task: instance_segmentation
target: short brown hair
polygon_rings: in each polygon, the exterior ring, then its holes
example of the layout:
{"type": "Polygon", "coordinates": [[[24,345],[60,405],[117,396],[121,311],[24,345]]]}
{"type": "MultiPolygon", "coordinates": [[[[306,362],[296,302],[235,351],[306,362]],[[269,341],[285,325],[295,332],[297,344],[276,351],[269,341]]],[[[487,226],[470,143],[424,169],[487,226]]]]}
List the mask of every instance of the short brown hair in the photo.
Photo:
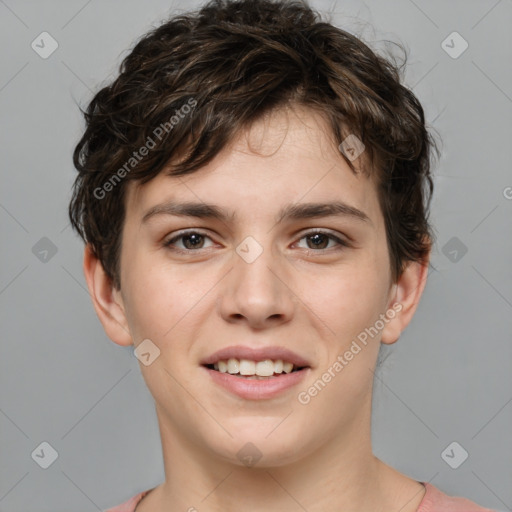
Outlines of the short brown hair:
{"type": "MultiPolygon", "coordinates": [[[[86,129],[73,154],[74,164],[79,173],[74,182],[69,214],[72,226],[91,247],[116,288],[121,287],[119,266],[122,228],[125,216],[125,183],[134,179],[142,184],[154,178],[177,152],[187,155],[171,169],[174,176],[189,174],[205,165],[225,147],[239,131],[273,109],[289,104],[306,106],[322,113],[328,121],[337,145],[352,133],[365,145],[363,171],[375,180],[386,229],[393,282],[397,281],[408,261],[422,261],[430,250],[435,237],[427,218],[433,186],[430,170],[433,149],[439,154],[434,140],[426,128],[423,109],[415,95],[400,81],[401,66],[371,50],[361,39],[325,21],[303,1],[239,0],[212,0],[197,11],[175,16],[143,36],[121,63],[119,76],[96,94],[84,112],[86,129]],[[150,139],[154,146],[140,160],[134,161],[134,151],[149,146],[150,139]],[[183,115],[187,104],[194,107],[191,113],[183,115]]],[[[351,169],[356,172],[351,160],[339,151],[351,169]]]]}

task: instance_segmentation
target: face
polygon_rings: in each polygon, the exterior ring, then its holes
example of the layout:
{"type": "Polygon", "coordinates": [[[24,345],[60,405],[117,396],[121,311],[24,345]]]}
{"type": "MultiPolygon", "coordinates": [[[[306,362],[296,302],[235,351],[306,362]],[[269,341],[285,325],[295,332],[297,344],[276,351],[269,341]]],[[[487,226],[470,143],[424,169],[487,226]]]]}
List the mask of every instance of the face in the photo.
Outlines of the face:
{"type": "MultiPolygon", "coordinates": [[[[392,284],[385,229],[374,184],[362,175],[353,173],[330,138],[324,118],[306,109],[278,110],[252,126],[206,166],[189,176],[173,177],[162,173],[143,186],[128,188],[121,254],[121,290],[115,293],[136,348],[145,339],[161,352],[151,364],[139,366],[156,403],[158,414],[170,436],[205,453],[240,465],[244,463],[238,451],[250,441],[262,456],[258,466],[278,466],[306,457],[327,443],[333,446],[368,434],[373,374],[382,334],[393,325],[396,286],[392,284]],[[294,361],[302,370],[261,379],[239,377],[203,366],[232,358],[231,371],[247,367],[252,374],[257,366],[245,362],[236,367],[237,359],[294,361]],[[202,216],[180,215],[170,204],[198,203],[195,213],[202,216]],[[333,212],[305,207],[311,204],[344,203],[347,207],[333,212]],[[207,215],[206,203],[225,216],[207,215]]],[[[259,372],[278,373],[280,364],[258,364],[259,372]]]]}

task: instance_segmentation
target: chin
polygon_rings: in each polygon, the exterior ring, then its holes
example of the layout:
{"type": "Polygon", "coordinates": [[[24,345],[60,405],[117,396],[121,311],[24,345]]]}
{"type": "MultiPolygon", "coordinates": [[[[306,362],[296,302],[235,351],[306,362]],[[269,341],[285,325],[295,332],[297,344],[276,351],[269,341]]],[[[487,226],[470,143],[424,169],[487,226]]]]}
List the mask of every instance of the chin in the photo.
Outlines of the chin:
{"type": "Polygon", "coordinates": [[[239,427],[235,430],[227,429],[232,433],[233,439],[226,434],[221,439],[217,438],[210,443],[206,440],[212,450],[221,458],[228,462],[242,467],[267,468],[283,466],[298,461],[304,454],[298,452],[297,447],[304,444],[304,439],[285,428],[284,424],[278,425],[283,418],[278,419],[272,418],[270,422],[269,418],[258,426],[254,424],[254,418],[252,425],[244,429],[239,427]],[[268,428],[270,423],[272,427],[268,428]]]}

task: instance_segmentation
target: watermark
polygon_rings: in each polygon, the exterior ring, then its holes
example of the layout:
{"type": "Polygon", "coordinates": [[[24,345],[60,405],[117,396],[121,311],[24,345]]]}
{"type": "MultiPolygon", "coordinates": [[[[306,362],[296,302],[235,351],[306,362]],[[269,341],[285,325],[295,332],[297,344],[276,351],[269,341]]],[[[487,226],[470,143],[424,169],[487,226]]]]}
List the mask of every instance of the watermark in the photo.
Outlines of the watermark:
{"type": "Polygon", "coordinates": [[[467,41],[463,37],[459,32],[453,31],[442,41],[441,46],[444,51],[453,59],[459,58],[467,49],[469,45],[467,41]]]}
{"type": "Polygon", "coordinates": [[[350,134],[339,144],[338,148],[351,162],[357,159],[365,150],[365,146],[363,142],[354,134],[350,134]]]}
{"type": "Polygon", "coordinates": [[[157,345],[149,339],[144,339],[133,351],[134,356],[146,366],[150,365],[159,357],[161,352],[157,345]]]}
{"type": "Polygon", "coordinates": [[[402,303],[394,303],[391,309],[387,309],[386,313],[381,313],[378,320],[370,327],[359,333],[350,346],[343,354],[338,355],[336,360],[307,390],[299,392],[297,399],[303,405],[307,405],[313,397],[317,396],[336,375],[343,370],[368,343],[368,335],[372,338],[380,332],[391,319],[395,318],[396,314],[403,309],[402,303]]]}
{"type": "Polygon", "coordinates": [[[453,469],[456,469],[464,463],[469,456],[469,454],[462,445],[461,445],[456,441],[454,441],[445,448],[441,454],[441,458],[453,469]]]}
{"type": "Polygon", "coordinates": [[[122,181],[131,170],[136,167],[141,160],[152,150],[156,147],[158,143],[155,139],[161,141],[164,135],[170,132],[179,121],[192,111],[192,109],[198,104],[194,98],[190,98],[186,104],[175,110],[175,114],[166,122],[162,123],[153,130],[152,135],[147,137],[145,143],[132,153],[132,156],[100,187],[94,189],[93,194],[96,199],[101,200],[105,198],[107,194],[113,190],[118,183],[122,181]]]}
{"type": "Polygon", "coordinates": [[[250,467],[254,466],[261,458],[263,454],[261,452],[252,442],[247,442],[237,453],[237,457],[245,466],[250,467]]]}
{"type": "Polygon", "coordinates": [[[31,48],[43,59],[47,59],[57,50],[59,46],[58,42],[54,39],[52,35],[45,31],[43,31],[33,40],[31,44],[31,48]]]}
{"type": "Polygon", "coordinates": [[[46,441],[44,441],[35,448],[31,454],[32,459],[43,469],[48,469],[58,457],[59,455],[55,448],[46,441]]]}

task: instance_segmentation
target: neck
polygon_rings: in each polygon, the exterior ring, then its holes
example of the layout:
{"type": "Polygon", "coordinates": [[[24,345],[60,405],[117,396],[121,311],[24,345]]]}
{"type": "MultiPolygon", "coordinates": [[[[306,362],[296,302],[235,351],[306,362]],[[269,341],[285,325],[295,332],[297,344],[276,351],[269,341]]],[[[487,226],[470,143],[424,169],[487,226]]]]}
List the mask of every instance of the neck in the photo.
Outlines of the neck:
{"type": "Polygon", "coordinates": [[[157,409],[165,464],[166,481],[145,497],[137,508],[137,512],[157,511],[162,512],[186,511],[231,512],[237,510],[295,512],[302,509],[311,512],[330,510],[341,510],[345,512],[399,510],[406,512],[415,512],[423,495],[421,484],[402,475],[373,456],[371,448],[370,421],[365,417],[347,427],[346,431],[326,442],[317,444],[308,454],[283,465],[268,467],[247,467],[230,462],[199,449],[187,436],[172,428],[161,412],[157,409]]]}

